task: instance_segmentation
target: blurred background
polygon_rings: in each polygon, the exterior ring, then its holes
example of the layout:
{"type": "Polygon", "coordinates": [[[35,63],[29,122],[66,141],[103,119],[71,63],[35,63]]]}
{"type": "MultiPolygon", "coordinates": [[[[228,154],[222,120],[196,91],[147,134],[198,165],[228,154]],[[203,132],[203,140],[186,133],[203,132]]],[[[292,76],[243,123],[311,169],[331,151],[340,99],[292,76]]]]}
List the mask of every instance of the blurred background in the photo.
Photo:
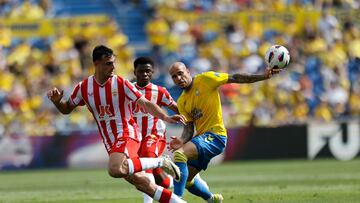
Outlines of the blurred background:
{"type": "MultiPolygon", "coordinates": [[[[117,56],[117,74],[128,79],[134,79],[132,61],[139,56],[151,56],[156,62],[155,84],[165,86],[176,100],[182,91],[174,86],[167,72],[168,66],[175,61],[183,61],[194,75],[209,70],[232,73],[262,73],[266,66],[263,59],[266,49],[274,44],[284,45],[290,51],[291,61],[286,70],[270,80],[253,84],[228,84],[220,88],[223,110],[224,121],[229,133],[229,141],[226,151],[218,160],[280,159],[287,158],[314,159],[318,157],[333,157],[340,160],[351,160],[360,154],[360,0],[176,0],[170,1],[158,0],[0,0],[0,169],[9,169],[63,167],[105,167],[107,157],[91,115],[86,108],[79,108],[68,116],[60,115],[46,96],[46,91],[54,86],[63,89],[67,99],[75,84],[94,72],[90,53],[95,45],[104,44],[112,48],[117,56]]],[[[180,126],[169,126],[168,135],[179,135],[182,130],[180,126]]]]}

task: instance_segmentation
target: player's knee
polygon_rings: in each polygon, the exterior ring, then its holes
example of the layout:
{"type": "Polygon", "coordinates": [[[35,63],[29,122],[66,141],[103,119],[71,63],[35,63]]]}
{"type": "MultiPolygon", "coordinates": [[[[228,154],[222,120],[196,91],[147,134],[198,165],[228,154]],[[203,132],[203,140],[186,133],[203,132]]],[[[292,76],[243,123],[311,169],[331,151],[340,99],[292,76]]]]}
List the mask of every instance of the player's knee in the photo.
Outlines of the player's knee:
{"type": "Polygon", "coordinates": [[[110,165],[108,169],[108,173],[111,177],[116,178],[124,178],[124,177],[128,176],[128,171],[127,171],[125,166],[123,165],[125,164],[118,165],[120,164],[114,164],[110,165]]]}
{"type": "Polygon", "coordinates": [[[188,159],[187,157],[182,151],[178,150],[176,152],[175,150],[174,157],[175,162],[181,162],[186,163],[188,159]]]}
{"type": "Polygon", "coordinates": [[[118,168],[109,168],[108,171],[108,173],[111,177],[116,178],[123,178],[127,176],[128,175],[124,173],[118,168]]]}

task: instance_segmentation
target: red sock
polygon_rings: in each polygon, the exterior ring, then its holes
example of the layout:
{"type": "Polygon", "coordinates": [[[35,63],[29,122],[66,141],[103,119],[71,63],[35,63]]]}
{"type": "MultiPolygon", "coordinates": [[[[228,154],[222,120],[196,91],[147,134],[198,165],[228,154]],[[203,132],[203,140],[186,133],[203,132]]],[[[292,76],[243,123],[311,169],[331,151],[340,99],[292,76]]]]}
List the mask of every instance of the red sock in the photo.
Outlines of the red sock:
{"type": "Polygon", "coordinates": [[[142,165],[140,160],[137,156],[136,158],[131,158],[130,160],[132,161],[133,165],[133,171],[131,170],[132,173],[130,173],[130,174],[138,172],[142,171],[142,165]]]}
{"type": "Polygon", "coordinates": [[[156,189],[155,193],[153,197],[153,198],[155,201],[159,201],[161,203],[169,203],[170,201],[173,202],[186,202],[179,197],[175,194],[174,194],[169,190],[162,188],[164,187],[158,186],[156,189]]]}
{"type": "Polygon", "coordinates": [[[171,198],[172,192],[170,191],[171,190],[163,189],[159,202],[162,203],[169,203],[171,198]]]}
{"type": "Polygon", "coordinates": [[[168,177],[164,178],[166,179],[162,179],[164,180],[159,184],[165,188],[169,188],[170,187],[170,183],[171,179],[168,177]]]}
{"type": "MultiPolygon", "coordinates": [[[[171,179],[166,175],[166,178],[162,179],[162,180],[159,184],[159,185],[164,187],[165,188],[169,188],[170,186],[171,179]]],[[[153,173],[155,177],[161,177],[162,173],[163,175],[163,170],[161,168],[157,168],[153,170],[153,173]]]]}
{"type": "Polygon", "coordinates": [[[153,174],[156,176],[160,176],[161,173],[162,175],[163,171],[161,168],[156,168],[154,169],[153,170],[153,174]]]}

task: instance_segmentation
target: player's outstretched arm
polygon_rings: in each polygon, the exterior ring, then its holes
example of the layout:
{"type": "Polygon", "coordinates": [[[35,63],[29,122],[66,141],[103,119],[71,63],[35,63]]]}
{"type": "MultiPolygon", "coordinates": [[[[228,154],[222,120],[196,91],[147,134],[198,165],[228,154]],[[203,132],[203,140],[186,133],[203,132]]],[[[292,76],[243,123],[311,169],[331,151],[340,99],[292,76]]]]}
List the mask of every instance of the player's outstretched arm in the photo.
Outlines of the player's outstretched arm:
{"type": "Polygon", "coordinates": [[[148,112],[155,117],[157,117],[162,120],[171,123],[178,123],[180,122],[184,124],[185,126],[185,121],[186,121],[185,117],[183,115],[179,115],[177,114],[172,116],[168,116],[163,109],[160,108],[157,104],[153,103],[145,98],[143,95],[137,102],[138,105],[143,108],[148,112]]]}
{"type": "Polygon", "coordinates": [[[189,141],[190,141],[193,136],[194,132],[194,126],[193,122],[187,122],[185,126],[182,134],[180,138],[176,137],[177,136],[172,136],[169,145],[169,149],[172,151],[174,151],[180,148],[186,143],[189,141]]]}
{"type": "Polygon", "coordinates": [[[273,69],[267,68],[264,74],[259,75],[253,74],[255,75],[241,74],[235,74],[229,75],[229,78],[227,83],[252,83],[268,79],[272,77],[272,75],[279,73],[281,71],[278,69],[273,69]]]}
{"type": "Polygon", "coordinates": [[[52,101],[56,108],[63,114],[67,114],[71,113],[76,106],[68,99],[67,101],[62,100],[63,94],[64,93],[63,90],[60,90],[55,87],[54,88],[48,91],[47,94],[48,98],[52,101]]]}

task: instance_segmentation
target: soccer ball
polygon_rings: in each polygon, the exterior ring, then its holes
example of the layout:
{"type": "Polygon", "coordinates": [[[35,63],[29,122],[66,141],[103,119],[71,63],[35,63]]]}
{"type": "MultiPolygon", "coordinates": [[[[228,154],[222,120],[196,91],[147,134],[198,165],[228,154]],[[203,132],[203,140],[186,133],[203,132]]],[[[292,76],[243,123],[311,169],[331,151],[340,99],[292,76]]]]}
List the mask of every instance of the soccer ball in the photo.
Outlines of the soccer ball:
{"type": "Polygon", "coordinates": [[[290,60],[290,56],[289,52],[284,46],[278,45],[272,45],[267,51],[265,55],[265,60],[268,66],[273,69],[282,69],[286,67],[289,64],[290,60]]]}

